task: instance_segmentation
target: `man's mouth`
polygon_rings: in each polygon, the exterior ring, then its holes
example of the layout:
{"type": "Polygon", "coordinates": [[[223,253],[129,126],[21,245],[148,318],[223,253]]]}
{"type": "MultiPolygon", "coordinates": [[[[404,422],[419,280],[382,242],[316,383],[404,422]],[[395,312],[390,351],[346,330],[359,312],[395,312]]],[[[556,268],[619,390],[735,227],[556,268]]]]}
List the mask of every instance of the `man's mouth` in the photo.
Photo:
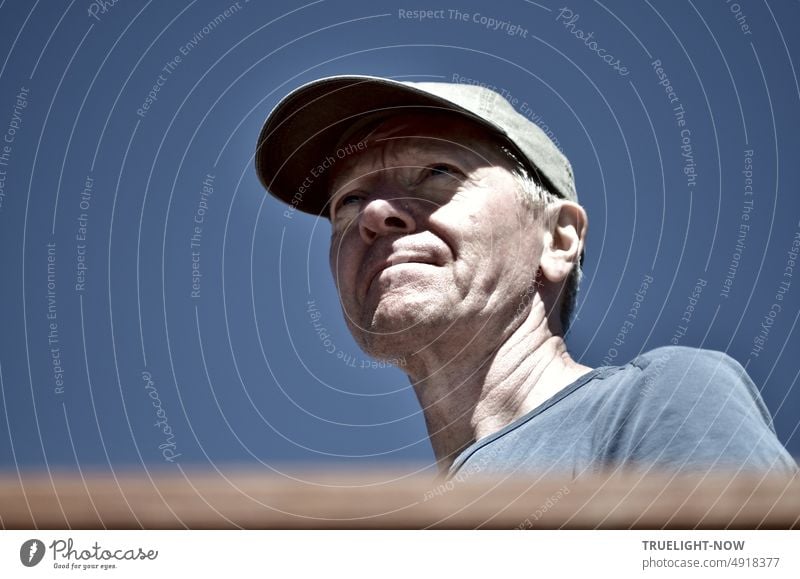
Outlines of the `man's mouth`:
{"type": "Polygon", "coordinates": [[[366,282],[363,289],[363,297],[366,297],[374,282],[383,272],[392,267],[406,264],[437,265],[432,259],[428,257],[410,254],[395,254],[386,259],[379,262],[371,269],[365,278],[366,282]]]}

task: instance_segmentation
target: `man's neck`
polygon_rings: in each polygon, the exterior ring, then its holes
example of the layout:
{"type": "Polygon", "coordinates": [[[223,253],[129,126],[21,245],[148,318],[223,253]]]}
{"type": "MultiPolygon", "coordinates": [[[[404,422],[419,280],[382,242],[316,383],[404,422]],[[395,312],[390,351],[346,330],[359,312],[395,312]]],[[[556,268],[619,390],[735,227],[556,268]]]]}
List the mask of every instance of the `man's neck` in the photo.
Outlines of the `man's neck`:
{"type": "Polygon", "coordinates": [[[417,357],[416,364],[410,367],[409,375],[424,413],[430,439],[440,468],[446,471],[460,452],[473,442],[492,434],[535,408],[592,369],[572,361],[562,337],[551,333],[541,303],[534,305],[529,316],[498,343],[491,343],[479,337],[446,352],[428,349],[417,357]]]}

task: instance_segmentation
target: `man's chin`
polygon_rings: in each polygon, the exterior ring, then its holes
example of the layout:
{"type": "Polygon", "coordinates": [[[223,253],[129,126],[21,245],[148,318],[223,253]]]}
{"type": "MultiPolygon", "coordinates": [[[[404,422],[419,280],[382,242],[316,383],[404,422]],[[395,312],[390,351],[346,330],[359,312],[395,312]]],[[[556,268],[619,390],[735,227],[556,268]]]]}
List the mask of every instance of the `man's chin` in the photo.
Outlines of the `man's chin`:
{"type": "Polygon", "coordinates": [[[371,356],[382,359],[393,358],[406,355],[407,351],[415,351],[425,343],[435,333],[431,329],[439,324],[438,320],[443,316],[437,309],[422,303],[415,303],[391,304],[382,301],[366,320],[359,332],[358,340],[362,348],[371,356]]]}
{"type": "Polygon", "coordinates": [[[405,296],[401,299],[396,299],[392,296],[381,299],[368,317],[368,327],[374,332],[397,335],[409,332],[419,332],[421,326],[426,326],[444,316],[440,306],[424,299],[418,294],[412,297],[405,296]]]}
{"type": "Polygon", "coordinates": [[[365,340],[358,340],[360,346],[363,352],[372,358],[379,360],[390,362],[401,359],[410,359],[410,357],[416,350],[403,343],[396,340],[388,339],[384,336],[370,336],[365,340]]]}

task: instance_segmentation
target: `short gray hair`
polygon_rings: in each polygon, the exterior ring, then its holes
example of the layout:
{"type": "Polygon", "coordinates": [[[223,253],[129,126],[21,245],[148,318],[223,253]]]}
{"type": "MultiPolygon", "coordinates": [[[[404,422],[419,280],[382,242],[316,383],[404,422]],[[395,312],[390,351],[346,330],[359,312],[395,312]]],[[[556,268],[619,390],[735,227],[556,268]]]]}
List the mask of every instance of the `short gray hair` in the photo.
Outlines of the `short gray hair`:
{"type": "MultiPolygon", "coordinates": [[[[532,170],[509,148],[505,146],[500,147],[512,164],[512,174],[519,184],[518,197],[522,205],[530,209],[543,209],[563,198],[552,192],[532,170]]],[[[560,315],[561,326],[565,335],[570,327],[572,316],[576,307],[579,285],[582,278],[582,268],[583,254],[570,271],[563,290],[560,315]]],[[[544,214],[544,210],[539,213],[544,214]]]]}

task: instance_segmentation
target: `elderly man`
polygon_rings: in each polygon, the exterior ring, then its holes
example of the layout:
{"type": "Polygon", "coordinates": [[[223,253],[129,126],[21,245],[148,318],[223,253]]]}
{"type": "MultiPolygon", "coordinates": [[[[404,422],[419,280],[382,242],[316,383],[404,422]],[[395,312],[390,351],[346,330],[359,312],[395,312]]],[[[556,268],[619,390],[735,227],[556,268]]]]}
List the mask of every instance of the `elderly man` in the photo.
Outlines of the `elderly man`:
{"type": "Polygon", "coordinates": [[[441,83],[407,83],[372,77],[328,77],[305,85],[284,98],[267,119],[261,133],[256,158],[257,173],[267,190],[288,204],[287,217],[297,210],[329,218],[331,225],[330,263],[347,325],[364,352],[381,359],[405,358],[405,369],[422,407],[435,456],[442,472],[529,472],[574,475],[618,467],[676,472],[739,469],[793,473],[798,466],[776,438],[768,412],[755,386],[740,365],[723,353],[678,347],[657,348],[623,366],[592,369],[572,359],[563,338],[574,306],[588,223],[586,213],[578,203],[570,164],[548,137],[495,92],[478,86],[441,83]]]}

